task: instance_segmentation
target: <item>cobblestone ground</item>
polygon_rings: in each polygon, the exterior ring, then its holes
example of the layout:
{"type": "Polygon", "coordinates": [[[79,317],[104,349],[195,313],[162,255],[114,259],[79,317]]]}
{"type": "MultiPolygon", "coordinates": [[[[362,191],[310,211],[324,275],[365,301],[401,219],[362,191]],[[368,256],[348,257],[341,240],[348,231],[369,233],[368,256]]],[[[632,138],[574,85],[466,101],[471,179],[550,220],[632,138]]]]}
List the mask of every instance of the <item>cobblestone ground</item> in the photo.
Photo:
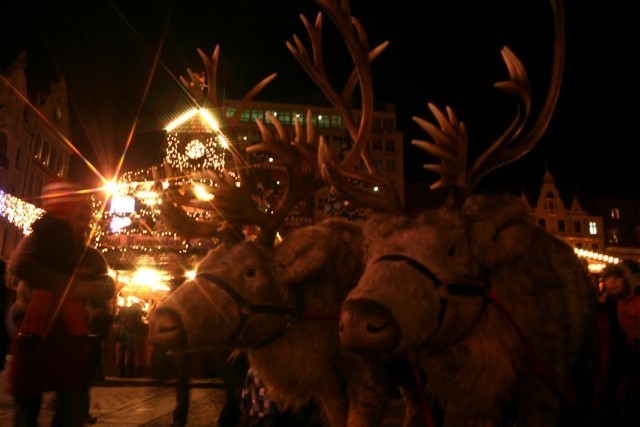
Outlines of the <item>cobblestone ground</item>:
{"type": "MultiPolygon", "coordinates": [[[[171,414],[174,404],[174,389],[169,385],[159,385],[142,381],[138,384],[94,387],[92,391],[91,413],[98,418],[98,422],[93,426],[98,427],[104,426],[135,427],[169,426],[171,421],[171,414]]],[[[191,400],[188,427],[217,427],[216,420],[225,402],[225,392],[220,388],[200,388],[196,386],[191,391],[191,400]]],[[[12,427],[13,403],[11,398],[6,392],[4,372],[0,372],[0,427],[12,427]]],[[[381,427],[400,427],[402,418],[402,403],[399,399],[392,402],[381,427]]],[[[52,417],[51,402],[52,394],[46,393],[40,418],[40,426],[48,426],[52,417]]]]}
{"type": "MultiPolygon", "coordinates": [[[[98,422],[93,425],[97,427],[104,426],[132,427],[145,426],[169,426],[171,421],[171,412],[174,406],[175,398],[174,389],[169,385],[153,385],[149,386],[141,384],[96,387],[92,388],[91,398],[91,413],[98,418],[98,422]]],[[[189,426],[198,427],[215,427],[217,418],[225,400],[225,394],[223,390],[218,388],[192,388],[191,393],[191,406],[189,416],[189,426]]],[[[0,426],[9,427],[13,425],[13,401],[6,391],[4,371],[0,375],[0,426]]],[[[52,394],[46,392],[40,416],[40,425],[45,426],[49,425],[53,414],[51,406],[52,394]]]]}

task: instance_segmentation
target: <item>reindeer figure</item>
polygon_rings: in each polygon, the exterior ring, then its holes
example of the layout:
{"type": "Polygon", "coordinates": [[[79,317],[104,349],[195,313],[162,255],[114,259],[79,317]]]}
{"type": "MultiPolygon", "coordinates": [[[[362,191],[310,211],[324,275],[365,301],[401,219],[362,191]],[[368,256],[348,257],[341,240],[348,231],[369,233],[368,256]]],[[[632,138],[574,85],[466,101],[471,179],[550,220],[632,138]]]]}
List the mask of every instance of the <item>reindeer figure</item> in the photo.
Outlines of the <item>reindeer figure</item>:
{"type": "MultiPolygon", "coordinates": [[[[515,421],[518,426],[546,426],[589,425],[589,386],[593,385],[595,346],[594,322],[595,302],[587,271],[570,246],[535,225],[527,205],[514,196],[483,196],[470,194],[475,184],[487,173],[526,154],[542,136],[551,117],[558,95],[563,65],[563,29],[562,6],[560,0],[550,0],[554,11],[556,36],[552,82],[539,118],[526,135],[520,135],[530,113],[529,81],[524,67],[511,51],[505,48],[502,52],[511,79],[496,86],[515,97],[519,108],[514,122],[495,143],[467,169],[467,131],[449,107],[445,113],[430,104],[437,126],[421,118],[414,119],[435,141],[413,141],[442,162],[424,166],[441,177],[431,188],[452,189],[443,206],[421,212],[415,216],[387,215],[372,219],[365,229],[366,268],[358,284],[345,299],[340,324],[340,338],[343,345],[373,359],[399,357],[414,360],[426,375],[426,396],[432,397],[444,411],[444,426],[501,426],[515,421]],[[573,392],[583,392],[588,400],[583,407],[572,404],[573,392]]],[[[323,172],[336,191],[358,203],[360,195],[326,158],[323,172]]],[[[364,204],[376,202],[368,196],[364,204]]],[[[379,201],[377,206],[384,207],[387,201],[379,201]]]]}
{"type": "MultiPolygon", "coordinates": [[[[287,213],[301,199],[326,185],[316,165],[319,146],[324,146],[322,136],[316,139],[309,110],[305,130],[296,119],[294,137],[291,141],[285,129],[275,116],[267,114],[273,129],[257,120],[263,141],[245,148],[249,152],[267,152],[282,163],[288,174],[287,191],[272,212],[265,212],[257,208],[250,194],[250,168],[238,168],[239,186],[227,175],[209,177],[216,182],[214,207],[230,228],[221,230],[209,224],[191,222],[179,205],[164,203],[162,210],[166,221],[189,236],[221,233],[224,243],[208,253],[198,266],[196,278],[182,285],[152,314],[149,330],[150,342],[166,345],[179,345],[186,342],[186,349],[205,346],[224,345],[246,353],[250,364],[265,382],[270,398],[285,408],[298,409],[313,399],[320,404],[326,425],[333,427],[377,425],[394,386],[390,381],[393,376],[385,365],[369,371],[360,356],[340,346],[337,332],[341,306],[347,294],[357,283],[363,271],[362,232],[360,226],[342,219],[331,219],[291,232],[279,245],[274,245],[274,238],[287,213]],[[255,241],[239,241],[238,230],[245,225],[259,226],[259,233],[255,241]],[[305,165],[312,170],[311,174],[302,174],[305,165]]],[[[326,77],[321,47],[322,13],[318,13],[315,25],[301,17],[310,39],[313,51],[311,57],[297,35],[287,47],[342,116],[353,142],[353,149],[336,168],[346,174],[352,173],[372,130],[373,94],[370,62],[386,48],[387,42],[370,51],[365,33],[357,19],[352,17],[348,1],[318,0],[319,4],[340,31],[356,66],[341,94],[335,91],[326,77]],[[350,102],[357,83],[361,99],[360,121],[356,124],[350,102]]],[[[405,417],[407,426],[414,418],[415,406],[408,404],[405,417]]],[[[365,162],[375,174],[366,154],[365,162]]]]}

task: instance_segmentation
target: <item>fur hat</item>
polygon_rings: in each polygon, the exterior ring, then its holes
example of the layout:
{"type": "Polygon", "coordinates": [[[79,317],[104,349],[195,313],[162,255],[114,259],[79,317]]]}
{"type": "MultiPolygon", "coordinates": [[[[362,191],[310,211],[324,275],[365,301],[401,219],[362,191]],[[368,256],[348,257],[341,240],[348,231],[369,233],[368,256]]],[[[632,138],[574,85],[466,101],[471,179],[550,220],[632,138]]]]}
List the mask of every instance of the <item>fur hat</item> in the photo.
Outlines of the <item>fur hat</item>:
{"type": "Polygon", "coordinates": [[[75,205],[83,200],[82,194],[79,194],[79,187],[71,182],[64,180],[55,180],[43,186],[41,197],[41,205],[44,210],[48,212],[54,212],[68,209],[70,205],[75,205]]]}

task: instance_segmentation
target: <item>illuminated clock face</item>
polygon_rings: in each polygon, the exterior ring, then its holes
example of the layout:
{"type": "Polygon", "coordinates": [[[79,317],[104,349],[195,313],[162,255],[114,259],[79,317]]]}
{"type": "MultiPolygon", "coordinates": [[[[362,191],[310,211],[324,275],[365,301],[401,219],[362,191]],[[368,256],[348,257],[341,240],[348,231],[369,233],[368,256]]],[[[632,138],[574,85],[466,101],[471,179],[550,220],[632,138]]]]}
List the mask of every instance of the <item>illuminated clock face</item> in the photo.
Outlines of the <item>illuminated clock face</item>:
{"type": "Polygon", "coordinates": [[[185,152],[186,156],[190,159],[198,159],[204,156],[206,151],[206,147],[201,141],[197,139],[193,139],[187,144],[185,148],[185,152]]]}

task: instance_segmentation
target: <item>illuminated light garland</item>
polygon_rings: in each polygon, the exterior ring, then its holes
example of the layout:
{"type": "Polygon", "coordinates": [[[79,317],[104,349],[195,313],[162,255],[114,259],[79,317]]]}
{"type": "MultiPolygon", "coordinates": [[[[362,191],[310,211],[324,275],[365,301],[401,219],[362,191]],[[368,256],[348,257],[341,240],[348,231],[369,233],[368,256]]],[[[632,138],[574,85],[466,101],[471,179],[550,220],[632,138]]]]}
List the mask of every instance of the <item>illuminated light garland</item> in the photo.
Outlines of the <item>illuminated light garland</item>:
{"type": "Polygon", "coordinates": [[[169,133],[167,136],[166,162],[176,169],[183,171],[198,169],[212,169],[220,172],[224,167],[225,163],[225,154],[223,144],[219,143],[217,138],[213,136],[205,136],[201,133],[169,133]]]}
{"type": "MultiPolygon", "coordinates": [[[[160,201],[162,191],[171,186],[181,187],[187,185],[193,185],[196,190],[215,186],[215,182],[206,176],[196,177],[192,174],[169,180],[165,177],[158,176],[158,167],[154,167],[124,173],[104,189],[113,198],[135,198],[133,211],[125,212],[114,212],[102,209],[102,202],[94,201],[94,211],[101,214],[94,220],[92,240],[95,246],[105,253],[114,251],[124,254],[131,251],[145,253],[167,251],[185,253],[203,247],[203,241],[186,241],[166,228],[158,219],[157,205],[160,201]],[[113,229],[109,229],[113,220],[128,222],[113,229]],[[151,224],[152,230],[146,223],[151,224]]],[[[166,155],[168,162],[174,161],[173,166],[183,171],[198,169],[211,169],[221,172],[224,167],[225,149],[229,147],[228,141],[222,133],[213,115],[205,109],[195,109],[167,127],[167,131],[180,126],[180,132],[169,133],[167,137],[172,141],[167,148],[166,155]],[[188,144],[181,144],[181,140],[187,140],[188,144]]],[[[30,233],[32,223],[43,215],[45,211],[0,190],[0,215],[21,229],[25,235],[30,233]]],[[[197,220],[211,220],[214,214],[207,210],[193,209],[186,213],[197,220]]],[[[204,200],[210,200],[213,196],[206,191],[200,191],[199,196],[204,200]]]]}
{"type": "Polygon", "coordinates": [[[574,248],[574,252],[580,257],[586,258],[611,264],[617,264],[621,262],[619,258],[595,252],[577,248],[574,248]]]}
{"type": "Polygon", "coordinates": [[[167,125],[166,129],[167,133],[166,142],[167,143],[165,160],[167,164],[180,171],[185,171],[199,169],[212,169],[219,172],[225,167],[225,151],[229,146],[228,140],[221,132],[217,121],[210,111],[202,108],[195,108],[185,113],[167,125]]]}
{"type": "Polygon", "coordinates": [[[39,208],[32,204],[25,202],[18,198],[0,190],[0,216],[4,217],[11,223],[20,228],[26,236],[32,232],[31,226],[33,222],[43,216],[45,212],[43,209],[39,208]]]}

